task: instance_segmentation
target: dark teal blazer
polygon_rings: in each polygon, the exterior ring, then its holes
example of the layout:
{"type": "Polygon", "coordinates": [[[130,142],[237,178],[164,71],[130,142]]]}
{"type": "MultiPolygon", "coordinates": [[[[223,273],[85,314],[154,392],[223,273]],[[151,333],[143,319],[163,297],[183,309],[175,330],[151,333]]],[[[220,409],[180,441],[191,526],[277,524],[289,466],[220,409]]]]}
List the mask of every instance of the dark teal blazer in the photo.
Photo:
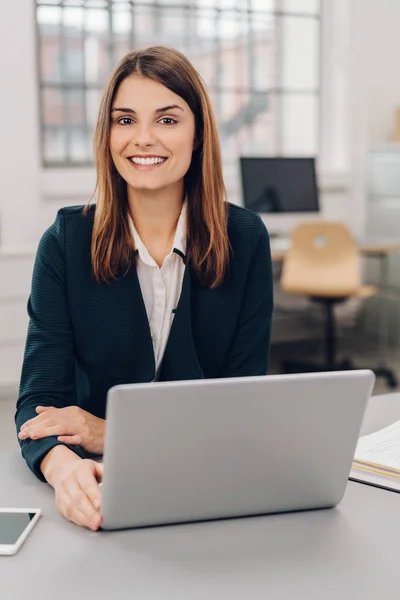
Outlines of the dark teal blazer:
{"type": "MultiPolygon", "coordinates": [[[[22,424],[36,415],[35,406],[42,405],[61,407],[77,405],[101,418],[105,417],[107,391],[117,384],[151,382],[156,374],[151,334],[134,261],[127,274],[110,283],[97,284],[92,274],[91,259],[91,242],[95,204],[88,215],[83,217],[82,206],[63,208],[41,238],[35,260],[31,292],[27,306],[30,319],[28,330],[15,418],[18,432],[22,424]]],[[[261,219],[254,213],[234,205],[229,205],[228,231],[231,248],[230,264],[224,282],[214,290],[202,288],[196,280],[190,267],[190,262],[186,264],[182,290],[168,340],[161,368],[160,380],[176,380],[263,375],[267,373],[273,299],[273,280],[268,233],[261,219]]],[[[48,451],[60,442],[54,436],[43,439],[20,441],[23,455],[32,471],[41,479],[40,462],[48,451]]],[[[68,446],[82,457],[87,456],[80,446],[68,446]]]]}

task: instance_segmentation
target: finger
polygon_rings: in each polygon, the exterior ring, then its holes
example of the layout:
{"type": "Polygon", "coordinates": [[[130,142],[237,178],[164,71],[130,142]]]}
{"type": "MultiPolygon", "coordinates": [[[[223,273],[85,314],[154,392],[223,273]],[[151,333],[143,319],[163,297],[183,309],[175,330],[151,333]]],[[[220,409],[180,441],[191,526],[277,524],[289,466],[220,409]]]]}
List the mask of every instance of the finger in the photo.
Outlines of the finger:
{"type": "Polygon", "coordinates": [[[40,424],[23,430],[19,432],[18,437],[21,439],[31,438],[32,439],[40,439],[45,437],[52,436],[66,435],[72,433],[67,431],[64,423],[53,425],[46,424],[46,420],[40,424]]]}
{"type": "Polygon", "coordinates": [[[81,510],[79,506],[73,504],[73,503],[70,499],[65,505],[61,505],[60,508],[61,513],[70,521],[81,527],[85,527],[97,530],[102,520],[100,516],[96,517],[93,516],[89,518],[85,512],[81,510]]]}
{"type": "Polygon", "coordinates": [[[104,467],[103,463],[98,463],[100,462],[95,461],[95,469],[94,467],[96,479],[99,481],[101,481],[103,476],[104,467]]]}
{"type": "Polygon", "coordinates": [[[56,407],[48,406],[37,406],[36,409],[35,409],[38,414],[40,414],[49,410],[58,410],[54,408],[56,407]]]}
{"type": "Polygon", "coordinates": [[[62,435],[57,438],[60,442],[73,445],[78,445],[82,443],[82,439],[80,435],[66,436],[62,435]]]}
{"type": "Polygon", "coordinates": [[[69,517],[79,520],[81,524],[92,529],[98,529],[101,521],[100,515],[89,498],[85,489],[80,483],[78,478],[71,483],[66,491],[69,500],[67,512],[69,517]]]}
{"type": "Polygon", "coordinates": [[[20,430],[25,430],[42,422],[47,419],[47,415],[43,416],[39,415],[40,416],[34,417],[35,418],[29,420],[22,425],[20,430]]]}
{"type": "Polygon", "coordinates": [[[101,515],[97,512],[94,512],[92,516],[88,518],[84,511],[81,510],[79,506],[74,508],[71,520],[80,526],[88,528],[94,531],[97,531],[101,525],[102,519],[101,515]]]}
{"type": "Polygon", "coordinates": [[[96,475],[98,471],[97,467],[94,465],[98,465],[93,461],[91,461],[90,469],[81,470],[78,474],[78,480],[79,484],[89,499],[91,503],[95,508],[97,510],[101,507],[101,494],[96,475]]]}

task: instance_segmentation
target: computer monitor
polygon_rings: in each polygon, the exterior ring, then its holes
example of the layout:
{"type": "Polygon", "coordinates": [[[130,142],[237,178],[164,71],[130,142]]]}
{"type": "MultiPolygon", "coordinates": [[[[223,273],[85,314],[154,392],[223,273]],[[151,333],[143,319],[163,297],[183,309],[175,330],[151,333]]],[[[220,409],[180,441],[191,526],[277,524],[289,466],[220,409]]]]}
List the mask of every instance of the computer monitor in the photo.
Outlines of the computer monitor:
{"type": "Polygon", "coordinates": [[[314,213],[319,211],[319,205],[314,158],[308,157],[295,158],[281,157],[240,157],[244,207],[259,213],[314,213]]]}

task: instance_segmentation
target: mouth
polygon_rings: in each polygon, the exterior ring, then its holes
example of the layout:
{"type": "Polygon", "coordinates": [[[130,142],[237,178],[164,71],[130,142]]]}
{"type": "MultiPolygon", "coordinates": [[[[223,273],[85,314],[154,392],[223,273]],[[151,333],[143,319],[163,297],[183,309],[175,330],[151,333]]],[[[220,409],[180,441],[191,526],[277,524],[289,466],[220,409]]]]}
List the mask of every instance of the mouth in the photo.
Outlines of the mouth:
{"type": "Polygon", "coordinates": [[[153,170],[161,167],[168,159],[167,157],[159,156],[146,157],[132,156],[127,159],[133,167],[139,170],[144,171],[153,170]]]}

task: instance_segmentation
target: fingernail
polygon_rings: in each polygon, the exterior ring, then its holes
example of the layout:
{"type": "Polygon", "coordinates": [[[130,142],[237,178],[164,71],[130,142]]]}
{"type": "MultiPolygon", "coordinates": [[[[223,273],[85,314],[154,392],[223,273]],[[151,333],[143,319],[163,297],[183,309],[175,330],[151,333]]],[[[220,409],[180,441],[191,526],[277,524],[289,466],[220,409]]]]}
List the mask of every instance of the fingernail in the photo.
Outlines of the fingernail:
{"type": "Polygon", "coordinates": [[[90,519],[90,525],[91,529],[96,530],[97,528],[98,520],[98,516],[96,515],[90,519]]]}
{"type": "Polygon", "coordinates": [[[18,437],[21,439],[23,439],[27,437],[26,434],[26,432],[22,431],[20,433],[19,431],[18,437]]]}
{"type": "Polygon", "coordinates": [[[23,430],[27,429],[27,427],[24,423],[21,427],[21,430],[23,430]]]}

